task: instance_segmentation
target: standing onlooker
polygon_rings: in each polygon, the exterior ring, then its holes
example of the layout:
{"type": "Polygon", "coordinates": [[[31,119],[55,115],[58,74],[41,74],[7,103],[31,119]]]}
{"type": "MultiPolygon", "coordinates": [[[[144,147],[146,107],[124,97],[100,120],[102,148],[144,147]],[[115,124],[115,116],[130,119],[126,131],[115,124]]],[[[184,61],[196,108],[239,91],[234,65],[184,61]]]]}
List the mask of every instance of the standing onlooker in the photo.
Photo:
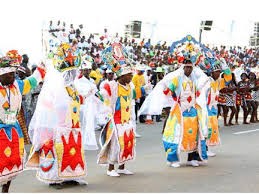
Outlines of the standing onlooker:
{"type": "MultiPolygon", "coordinates": [[[[36,108],[38,97],[41,91],[42,85],[43,87],[43,82],[40,82],[37,87],[32,90],[31,91],[29,95],[28,94],[28,98],[29,106],[27,107],[28,113],[28,122],[27,126],[29,126],[30,121],[33,115],[36,108]]],[[[37,66],[32,66],[32,74],[35,71],[37,66]]]]}
{"type": "Polygon", "coordinates": [[[247,119],[248,115],[251,110],[251,103],[250,103],[252,98],[251,93],[249,91],[249,84],[247,80],[248,79],[248,75],[246,73],[242,73],[241,76],[241,80],[238,84],[239,90],[241,95],[242,101],[241,107],[242,107],[244,114],[243,124],[250,124],[247,121],[247,119]]]}
{"type": "Polygon", "coordinates": [[[250,122],[253,123],[259,122],[258,121],[257,112],[258,105],[257,101],[256,97],[257,99],[258,85],[256,83],[256,74],[252,72],[251,72],[248,74],[249,78],[249,83],[250,81],[249,86],[250,86],[252,99],[250,103],[251,103],[252,110],[250,122]]]}
{"type": "MultiPolygon", "coordinates": [[[[30,102],[29,95],[23,95],[22,98],[21,106],[20,111],[17,116],[17,119],[23,132],[24,136],[24,143],[29,145],[30,141],[28,133],[29,120],[30,118],[29,111],[28,111],[30,106],[30,102]]],[[[26,77],[26,72],[30,71],[28,67],[26,68],[22,66],[19,66],[17,70],[16,80],[24,80],[27,76],[26,77]]]]}
{"type": "Polygon", "coordinates": [[[75,30],[72,23],[71,25],[70,23],[69,37],[68,35],[69,41],[69,43],[73,43],[72,42],[75,38],[75,30]]]}
{"type": "MultiPolygon", "coordinates": [[[[218,110],[217,117],[219,117],[219,115],[223,116],[224,123],[224,127],[225,126],[229,125],[227,123],[227,113],[226,98],[226,88],[222,88],[219,92],[218,101],[218,105],[217,103],[218,110]]],[[[223,78],[224,74],[223,75],[222,73],[221,78],[223,78]]]]}
{"type": "MultiPolygon", "coordinates": [[[[138,120],[137,117],[138,114],[137,114],[145,99],[145,88],[144,90],[145,80],[144,75],[143,75],[145,70],[144,66],[143,66],[139,64],[136,68],[137,72],[133,77],[132,80],[133,85],[134,83],[136,94],[136,103],[135,107],[136,121],[138,120]]],[[[139,122],[141,123],[145,123],[144,115],[140,115],[139,118],[139,122]]]]}
{"type": "Polygon", "coordinates": [[[227,113],[228,115],[228,111],[230,108],[231,112],[230,116],[229,121],[227,124],[228,126],[235,125],[232,122],[233,117],[235,116],[236,110],[235,93],[235,89],[236,91],[237,84],[235,80],[235,76],[233,72],[232,75],[232,79],[228,85],[227,86],[226,101],[227,113]]]}
{"type": "MultiPolygon", "coordinates": [[[[164,75],[164,71],[162,67],[157,67],[154,73],[151,78],[151,82],[153,86],[154,84],[154,88],[155,87],[157,83],[163,79],[164,75]]],[[[156,115],[156,122],[161,122],[161,115],[156,115]]]]}
{"type": "Polygon", "coordinates": [[[31,75],[31,72],[29,68],[28,69],[29,63],[29,58],[27,54],[23,54],[22,57],[22,61],[20,65],[21,66],[25,68],[25,76],[27,77],[31,75]]]}

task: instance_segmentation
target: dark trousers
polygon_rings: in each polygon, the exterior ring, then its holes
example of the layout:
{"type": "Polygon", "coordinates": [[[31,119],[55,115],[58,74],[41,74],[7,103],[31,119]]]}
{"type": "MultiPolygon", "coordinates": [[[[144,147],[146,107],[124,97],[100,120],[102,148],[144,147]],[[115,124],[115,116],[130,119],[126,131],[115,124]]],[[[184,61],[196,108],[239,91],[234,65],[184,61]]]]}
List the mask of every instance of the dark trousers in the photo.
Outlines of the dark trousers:
{"type": "MultiPolygon", "coordinates": [[[[135,108],[136,122],[138,119],[138,115],[137,117],[138,113],[137,115],[138,111],[142,105],[145,99],[145,97],[141,97],[140,100],[140,102],[136,102],[135,108]]],[[[144,117],[145,119],[145,116],[144,115],[140,115],[139,117],[139,121],[140,123],[144,123],[145,121],[144,117]]]]}
{"type": "Polygon", "coordinates": [[[188,157],[187,161],[189,161],[196,160],[201,161],[200,157],[197,151],[193,151],[195,152],[188,153],[188,157]]]}
{"type": "MultiPolygon", "coordinates": [[[[196,151],[194,152],[188,153],[188,160],[187,158],[188,161],[195,160],[201,161],[201,159],[198,152],[196,151]]],[[[206,151],[208,151],[208,147],[206,144],[206,151]]]]}
{"type": "Polygon", "coordinates": [[[153,121],[155,116],[156,118],[156,122],[160,122],[161,120],[161,115],[152,115],[152,119],[153,121]]]}

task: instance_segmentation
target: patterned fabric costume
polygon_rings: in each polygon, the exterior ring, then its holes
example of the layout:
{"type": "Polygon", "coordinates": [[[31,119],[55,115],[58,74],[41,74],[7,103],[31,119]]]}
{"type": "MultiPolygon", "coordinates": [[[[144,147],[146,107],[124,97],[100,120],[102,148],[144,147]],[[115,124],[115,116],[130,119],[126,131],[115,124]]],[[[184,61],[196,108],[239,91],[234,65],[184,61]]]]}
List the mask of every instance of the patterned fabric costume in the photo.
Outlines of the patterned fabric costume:
{"type": "Polygon", "coordinates": [[[187,57],[191,62],[191,63],[200,67],[194,67],[189,77],[185,76],[183,67],[181,67],[177,70],[166,75],[155,87],[151,93],[146,99],[139,112],[139,115],[143,115],[147,114],[156,115],[161,114],[163,108],[167,107],[171,107],[171,109],[164,131],[162,139],[168,162],[179,162],[179,152],[189,152],[198,151],[201,160],[207,160],[206,143],[206,138],[208,135],[207,123],[208,125],[208,116],[206,99],[206,92],[209,81],[208,77],[201,69],[210,67],[204,63],[201,63],[201,57],[202,55],[200,50],[203,50],[204,54],[203,54],[208,60],[212,60],[212,54],[205,46],[200,44],[192,37],[189,35],[180,40],[173,43],[170,50],[172,52],[177,56],[180,65],[187,57]],[[171,93],[171,101],[167,96],[171,93]],[[182,50],[181,50],[184,46],[186,47],[182,50]]]}
{"type": "Polygon", "coordinates": [[[186,77],[183,73],[178,76],[174,77],[168,87],[173,94],[175,102],[174,106],[172,106],[165,128],[163,136],[163,142],[167,157],[167,161],[172,162],[180,161],[179,154],[181,152],[190,152],[198,150],[201,160],[207,160],[206,147],[205,137],[207,132],[202,130],[206,129],[205,124],[207,120],[206,115],[201,111],[205,108],[204,104],[196,99],[198,98],[204,98],[202,92],[202,88],[199,87],[194,76],[192,77],[186,77]]]}
{"type": "Polygon", "coordinates": [[[223,68],[223,78],[219,78],[215,81],[211,76],[210,78],[210,82],[208,86],[207,93],[207,100],[208,120],[208,130],[207,145],[210,146],[219,145],[220,143],[220,139],[218,125],[218,120],[217,115],[218,111],[217,107],[219,94],[219,91],[223,88],[232,80],[232,76],[231,71],[227,66],[226,63],[220,63],[223,68]]]}
{"type": "Polygon", "coordinates": [[[207,120],[206,97],[205,93],[206,89],[206,85],[208,82],[208,77],[204,74],[200,68],[194,67],[190,77],[185,77],[182,66],[179,69],[166,75],[163,80],[158,83],[142,105],[139,114],[161,114],[163,108],[168,106],[168,94],[172,93],[171,110],[167,121],[162,139],[168,162],[174,162],[179,161],[179,154],[181,151],[186,152],[198,151],[202,160],[207,160],[205,136],[207,138],[207,120]]]}
{"type": "Polygon", "coordinates": [[[112,110],[113,117],[102,131],[100,137],[100,143],[102,147],[101,151],[98,157],[98,164],[115,164],[117,163],[122,164],[129,160],[133,160],[135,157],[135,133],[132,121],[131,115],[132,107],[132,90],[130,85],[124,86],[118,83],[114,83],[112,86],[107,83],[104,90],[100,91],[101,96],[102,96],[104,101],[109,102],[112,110]]]}
{"type": "MultiPolygon", "coordinates": [[[[135,159],[135,135],[134,126],[132,120],[132,109],[133,89],[129,84],[125,86],[117,82],[109,82],[103,85],[105,86],[99,91],[99,96],[104,102],[104,104],[110,107],[111,119],[101,132],[100,138],[101,150],[98,156],[97,164],[123,164],[127,161],[135,159]]],[[[132,73],[132,68],[126,64],[126,55],[120,44],[115,43],[111,45],[113,46],[107,48],[102,55],[103,59],[106,64],[110,65],[111,69],[116,73],[117,77],[131,73],[132,73]]]]}
{"type": "Polygon", "coordinates": [[[17,119],[22,130],[24,137],[24,141],[25,145],[30,144],[30,138],[29,140],[28,130],[26,126],[26,119],[24,113],[23,106],[21,106],[21,108],[18,115],[17,114],[17,119]]]}
{"type": "MultiPolygon", "coordinates": [[[[8,86],[8,87],[0,85],[0,100],[1,104],[0,115],[0,159],[0,184],[4,184],[10,180],[23,171],[26,154],[24,147],[24,136],[21,128],[17,120],[17,116],[21,108],[22,96],[28,94],[32,89],[36,87],[39,82],[44,78],[45,73],[43,69],[38,68],[33,75],[23,80],[15,80],[13,84],[8,86]]],[[[17,51],[10,51],[13,53],[18,55],[17,51]]],[[[7,72],[2,72],[2,68],[0,71],[1,75],[7,72]]],[[[12,72],[16,70],[9,69],[8,72],[12,72]]],[[[0,62],[1,63],[4,61],[1,57],[0,62]]]]}
{"type": "Polygon", "coordinates": [[[82,98],[78,93],[73,84],[77,73],[75,68],[80,65],[80,56],[74,56],[70,49],[69,45],[64,44],[59,47],[64,49],[66,58],[58,57],[59,62],[55,63],[55,59],[47,63],[47,72],[45,81],[38,99],[38,103],[29,127],[29,134],[33,144],[26,167],[30,169],[37,169],[37,174],[36,175],[39,180],[48,183],[60,183],[73,180],[81,183],[85,183],[86,171],[86,165],[83,147],[83,141],[82,132],[80,126],[80,103],[82,103],[82,98]],[[53,64],[58,70],[54,69],[53,64]]]}

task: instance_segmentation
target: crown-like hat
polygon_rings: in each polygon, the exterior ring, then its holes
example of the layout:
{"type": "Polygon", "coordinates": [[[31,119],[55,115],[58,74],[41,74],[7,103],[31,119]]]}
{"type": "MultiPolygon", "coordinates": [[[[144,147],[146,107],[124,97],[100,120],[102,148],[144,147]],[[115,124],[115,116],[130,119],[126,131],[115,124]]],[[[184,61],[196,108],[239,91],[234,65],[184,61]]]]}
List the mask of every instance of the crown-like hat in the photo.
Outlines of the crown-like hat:
{"type": "Polygon", "coordinates": [[[125,48],[119,43],[113,43],[113,44],[105,49],[102,53],[102,59],[104,62],[108,67],[108,69],[110,69],[115,73],[117,77],[119,77],[126,74],[134,72],[133,71],[130,62],[130,61],[128,58],[128,54],[125,48]]]}
{"type": "Polygon", "coordinates": [[[62,72],[74,69],[80,67],[81,63],[81,56],[80,52],[77,51],[79,50],[73,50],[69,44],[67,43],[61,43],[58,47],[56,53],[53,53],[55,54],[49,57],[52,58],[54,67],[61,72],[62,72]]]}
{"type": "Polygon", "coordinates": [[[0,75],[7,74],[5,73],[15,72],[17,68],[18,66],[19,68],[22,59],[23,58],[19,55],[17,50],[11,50],[6,53],[6,56],[1,57],[0,60],[0,75]]]}

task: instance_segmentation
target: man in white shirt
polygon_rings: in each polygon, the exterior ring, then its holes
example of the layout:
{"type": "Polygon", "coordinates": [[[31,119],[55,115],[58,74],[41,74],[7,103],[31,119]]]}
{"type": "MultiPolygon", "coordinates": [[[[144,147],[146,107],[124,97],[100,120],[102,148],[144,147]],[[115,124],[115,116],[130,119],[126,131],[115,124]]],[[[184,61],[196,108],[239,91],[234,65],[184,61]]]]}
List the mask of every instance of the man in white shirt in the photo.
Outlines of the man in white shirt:
{"type": "Polygon", "coordinates": [[[83,96],[83,103],[80,108],[80,116],[81,126],[83,133],[83,142],[84,150],[97,150],[98,148],[96,139],[95,134],[96,119],[96,115],[98,114],[97,110],[95,106],[96,104],[95,100],[99,100],[95,97],[95,93],[97,92],[97,88],[94,81],[89,75],[91,71],[92,67],[92,63],[85,60],[82,65],[81,68],[82,77],[78,78],[80,79],[75,80],[75,86],[79,93],[79,94],[83,96]]]}
{"type": "Polygon", "coordinates": [[[100,86],[99,88],[101,89],[99,90],[103,89],[104,85],[108,82],[115,82],[114,77],[114,72],[110,69],[108,69],[105,71],[106,73],[107,78],[106,79],[101,81],[100,86]]]}
{"type": "Polygon", "coordinates": [[[148,66],[146,69],[146,73],[145,71],[144,76],[146,85],[145,92],[146,90],[146,95],[147,95],[152,91],[152,87],[153,87],[151,84],[151,79],[152,73],[151,75],[152,71],[151,67],[148,66]]]}

